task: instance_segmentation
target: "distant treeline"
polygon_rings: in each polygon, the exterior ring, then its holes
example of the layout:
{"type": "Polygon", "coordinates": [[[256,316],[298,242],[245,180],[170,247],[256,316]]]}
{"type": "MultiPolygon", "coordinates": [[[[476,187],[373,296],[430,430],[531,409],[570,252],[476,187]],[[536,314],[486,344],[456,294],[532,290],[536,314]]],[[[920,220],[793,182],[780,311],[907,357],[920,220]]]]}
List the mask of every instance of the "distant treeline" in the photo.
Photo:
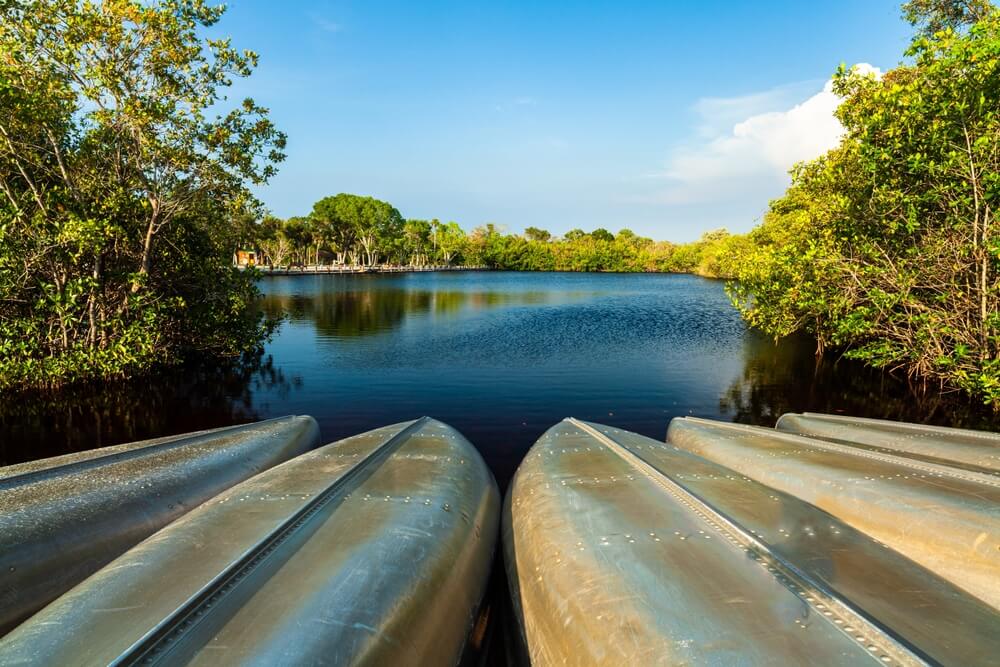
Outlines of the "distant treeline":
{"type": "Polygon", "coordinates": [[[349,194],[340,194],[317,201],[310,216],[282,220],[271,216],[247,228],[245,242],[259,251],[263,264],[277,266],[336,263],[367,266],[384,263],[413,266],[477,266],[500,270],[545,271],[677,272],[724,278],[731,273],[725,261],[746,238],[722,229],[709,232],[693,243],[678,244],[641,237],[627,228],[614,233],[601,228],[588,232],[575,228],[558,237],[545,230],[529,226],[522,234],[506,233],[493,224],[482,225],[467,232],[457,223],[434,220],[405,219],[393,205],[373,198],[349,194]]]}

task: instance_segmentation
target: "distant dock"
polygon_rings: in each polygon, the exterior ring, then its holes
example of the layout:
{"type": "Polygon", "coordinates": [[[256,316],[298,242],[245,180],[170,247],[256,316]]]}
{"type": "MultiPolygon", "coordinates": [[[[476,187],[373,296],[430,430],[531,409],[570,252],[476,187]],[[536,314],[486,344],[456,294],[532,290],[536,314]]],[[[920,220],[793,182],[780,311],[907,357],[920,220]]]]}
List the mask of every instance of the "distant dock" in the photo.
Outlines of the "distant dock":
{"type": "MultiPolygon", "coordinates": [[[[285,276],[294,275],[335,274],[369,274],[392,273],[430,272],[459,271],[486,271],[488,267],[478,266],[410,266],[388,265],[362,266],[340,265],[310,265],[298,267],[278,267],[256,266],[258,270],[265,275],[285,276]]],[[[246,268],[242,266],[238,268],[246,268]]]]}

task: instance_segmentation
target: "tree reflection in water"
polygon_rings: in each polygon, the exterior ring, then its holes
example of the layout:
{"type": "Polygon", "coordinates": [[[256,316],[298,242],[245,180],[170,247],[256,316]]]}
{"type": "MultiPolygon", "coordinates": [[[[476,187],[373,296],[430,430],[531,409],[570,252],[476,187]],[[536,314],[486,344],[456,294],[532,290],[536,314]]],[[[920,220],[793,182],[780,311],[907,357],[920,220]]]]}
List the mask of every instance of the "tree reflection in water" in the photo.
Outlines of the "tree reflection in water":
{"type": "Polygon", "coordinates": [[[482,310],[509,305],[540,305],[552,299],[552,292],[536,291],[519,292],[440,290],[411,290],[395,288],[381,288],[377,290],[333,290],[307,294],[268,294],[262,300],[262,309],[270,317],[288,317],[294,320],[310,320],[321,335],[336,338],[351,338],[386,332],[399,328],[408,317],[423,315],[446,315],[465,309],[482,310]]]}
{"type": "Polygon", "coordinates": [[[772,427],[780,415],[789,412],[811,411],[988,430],[995,429],[995,419],[986,408],[957,394],[941,394],[937,387],[911,386],[906,377],[868,367],[859,362],[829,354],[818,361],[812,353],[816,343],[806,336],[793,336],[776,342],[755,332],[748,332],[744,347],[744,368],[741,376],[735,380],[720,399],[720,412],[737,422],[772,427]]]}
{"type": "Polygon", "coordinates": [[[256,355],[228,363],[192,364],[137,381],[73,387],[56,392],[5,396],[0,406],[0,466],[125,442],[255,421],[261,418],[254,404],[254,393],[264,390],[282,395],[295,390],[302,382],[297,378],[287,379],[270,356],[256,355]]]}

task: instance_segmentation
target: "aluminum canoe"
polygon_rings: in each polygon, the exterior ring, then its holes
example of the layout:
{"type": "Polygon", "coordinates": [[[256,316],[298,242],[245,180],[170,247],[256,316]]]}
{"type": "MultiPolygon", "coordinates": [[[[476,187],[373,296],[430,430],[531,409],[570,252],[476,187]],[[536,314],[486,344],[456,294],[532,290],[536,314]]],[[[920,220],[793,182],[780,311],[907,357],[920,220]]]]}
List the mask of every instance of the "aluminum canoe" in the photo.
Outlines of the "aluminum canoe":
{"type": "Polygon", "coordinates": [[[1000,475],[1000,434],[996,433],[892,421],[815,413],[787,413],[778,418],[776,428],[782,431],[915,458],[921,460],[962,467],[971,470],[1000,475]]]}
{"type": "Polygon", "coordinates": [[[146,537],[218,493],[270,467],[304,452],[318,444],[319,429],[312,417],[298,416],[120,445],[0,468],[0,635],[146,537]]]}
{"type": "Polygon", "coordinates": [[[125,553],[0,640],[0,664],[57,664],[346,665],[454,665],[462,652],[488,580],[499,515],[499,496],[494,479],[477,452],[459,433],[438,421],[426,419],[385,427],[327,445],[269,470],[221,494],[125,553]]]}
{"type": "Polygon", "coordinates": [[[764,484],[809,502],[901,553],[1000,609],[1000,480],[996,476],[776,431],[771,429],[680,417],[671,422],[667,436],[669,442],[764,484]]]}
{"type": "Polygon", "coordinates": [[[547,431],[528,453],[515,475],[503,512],[503,546],[514,609],[527,653],[534,665],[662,665],[685,664],[794,665],[854,665],[989,664],[1000,651],[1000,611],[816,506],[674,446],[602,425],[566,420],[547,431]]]}

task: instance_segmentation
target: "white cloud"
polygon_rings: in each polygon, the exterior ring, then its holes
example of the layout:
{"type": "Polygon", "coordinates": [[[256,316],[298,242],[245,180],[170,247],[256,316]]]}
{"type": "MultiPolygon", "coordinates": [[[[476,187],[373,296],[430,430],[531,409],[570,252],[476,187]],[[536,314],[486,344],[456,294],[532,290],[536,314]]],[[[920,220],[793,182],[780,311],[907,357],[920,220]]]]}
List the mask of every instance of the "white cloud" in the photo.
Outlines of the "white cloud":
{"type": "Polygon", "coordinates": [[[343,31],[343,26],[339,23],[328,19],[318,14],[312,13],[308,15],[314,25],[319,29],[325,32],[332,33],[337,33],[343,31]]]}
{"type": "MultiPolygon", "coordinates": [[[[836,146],[844,130],[833,113],[841,101],[832,90],[832,82],[827,82],[820,91],[784,110],[759,110],[788,97],[793,87],[788,86],[737,98],[704,98],[693,107],[700,117],[700,143],[675,149],[668,158],[663,174],[668,187],[657,195],[656,200],[668,204],[691,204],[724,200],[734,201],[751,196],[763,207],[769,199],[779,194],[789,181],[788,170],[797,162],[817,157],[836,146]],[[724,131],[719,131],[720,120],[748,113],[724,131]]],[[[857,65],[860,72],[880,74],[877,69],[866,64],[857,65]]]]}
{"type": "Polygon", "coordinates": [[[787,109],[810,95],[822,85],[822,81],[812,80],[778,86],[769,90],[735,97],[708,97],[700,99],[693,105],[692,110],[699,118],[698,133],[706,138],[713,138],[730,131],[735,124],[755,115],[787,109]]]}

